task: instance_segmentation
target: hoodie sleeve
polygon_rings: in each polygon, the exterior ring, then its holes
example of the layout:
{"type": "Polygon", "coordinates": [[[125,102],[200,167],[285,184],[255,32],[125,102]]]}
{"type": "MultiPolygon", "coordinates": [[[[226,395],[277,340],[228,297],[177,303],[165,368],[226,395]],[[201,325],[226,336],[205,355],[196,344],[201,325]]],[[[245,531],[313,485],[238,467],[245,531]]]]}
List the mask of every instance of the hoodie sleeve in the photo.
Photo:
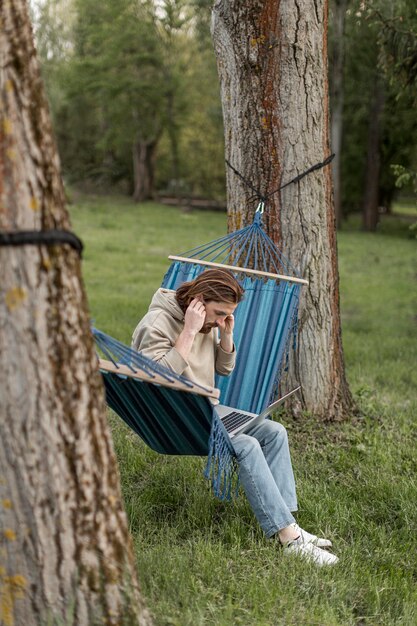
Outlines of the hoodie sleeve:
{"type": "Polygon", "coordinates": [[[224,350],[218,342],[216,348],[216,352],[215,369],[218,374],[223,376],[227,376],[231,374],[234,368],[236,359],[236,349],[233,345],[233,352],[229,353],[224,350]]]}
{"type": "Polygon", "coordinates": [[[133,336],[132,347],[148,358],[171,370],[180,376],[189,364],[180,354],[172,344],[170,338],[159,329],[149,325],[143,324],[139,324],[133,336]]]}

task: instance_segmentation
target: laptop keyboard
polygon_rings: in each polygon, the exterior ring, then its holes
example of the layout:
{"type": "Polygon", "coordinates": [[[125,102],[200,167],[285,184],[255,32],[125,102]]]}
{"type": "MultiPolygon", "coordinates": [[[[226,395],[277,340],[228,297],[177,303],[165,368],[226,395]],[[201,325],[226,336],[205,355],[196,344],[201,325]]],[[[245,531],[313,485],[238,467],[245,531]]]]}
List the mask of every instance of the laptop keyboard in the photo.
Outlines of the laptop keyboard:
{"type": "Polygon", "coordinates": [[[229,433],[231,432],[248,421],[253,419],[254,415],[243,414],[235,411],[230,413],[229,413],[221,419],[222,422],[227,432],[229,433]]]}

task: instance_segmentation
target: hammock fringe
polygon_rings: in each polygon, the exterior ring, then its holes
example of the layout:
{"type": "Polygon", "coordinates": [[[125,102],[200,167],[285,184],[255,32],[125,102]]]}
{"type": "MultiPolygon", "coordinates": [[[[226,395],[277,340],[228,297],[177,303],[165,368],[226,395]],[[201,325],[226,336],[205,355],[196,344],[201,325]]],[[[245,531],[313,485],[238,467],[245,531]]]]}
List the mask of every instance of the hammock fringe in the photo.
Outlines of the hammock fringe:
{"type": "Polygon", "coordinates": [[[207,463],[205,468],[204,475],[210,482],[214,495],[221,500],[230,500],[238,494],[239,484],[238,466],[235,454],[230,440],[214,410],[213,411],[213,418],[210,436],[208,456],[207,463]]]}

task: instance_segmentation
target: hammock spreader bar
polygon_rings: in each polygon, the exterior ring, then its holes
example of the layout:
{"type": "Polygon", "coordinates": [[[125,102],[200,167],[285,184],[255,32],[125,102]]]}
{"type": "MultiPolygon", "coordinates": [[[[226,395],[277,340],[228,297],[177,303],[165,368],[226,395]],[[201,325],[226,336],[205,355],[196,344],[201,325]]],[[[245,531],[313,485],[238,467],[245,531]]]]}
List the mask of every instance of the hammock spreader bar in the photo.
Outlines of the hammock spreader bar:
{"type": "Polygon", "coordinates": [[[144,382],[150,382],[154,384],[158,384],[185,392],[194,392],[212,399],[219,399],[219,391],[215,388],[209,389],[185,379],[180,381],[172,379],[167,375],[163,377],[161,374],[151,374],[144,369],[140,370],[136,369],[134,370],[130,367],[121,363],[117,364],[112,361],[107,361],[103,359],[99,359],[99,366],[101,371],[111,374],[115,374],[122,378],[128,377],[144,382]]]}
{"type": "Polygon", "coordinates": [[[246,267],[235,266],[201,260],[196,258],[176,256],[174,255],[169,255],[169,259],[171,260],[194,264],[212,268],[220,268],[227,269],[238,274],[240,273],[252,276],[271,278],[277,280],[283,280],[304,285],[308,285],[309,284],[307,280],[295,277],[272,273],[258,270],[254,270],[246,267]]]}

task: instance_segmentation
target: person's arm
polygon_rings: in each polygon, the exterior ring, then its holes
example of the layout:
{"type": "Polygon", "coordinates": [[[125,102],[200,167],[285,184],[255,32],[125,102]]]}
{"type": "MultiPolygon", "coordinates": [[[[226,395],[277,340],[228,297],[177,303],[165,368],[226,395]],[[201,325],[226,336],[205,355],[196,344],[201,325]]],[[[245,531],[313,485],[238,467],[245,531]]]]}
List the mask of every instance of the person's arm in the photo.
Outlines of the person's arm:
{"type": "Polygon", "coordinates": [[[140,324],[137,328],[133,337],[132,347],[138,351],[144,356],[169,369],[177,374],[181,375],[188,365],[187,361],[177,350],[173,344],[175,337],[169,337],[167,333],[163,328],[163,324],[157,325],[140,324]]]}
{"type": "Polygon", "coordinates": [[[221,318],[218,322],[218,325],[220,333],[220,345],[223,350],[228,353],[234,352],[233,332],[234,328],[234,315],[228,315],[222,321],[221,318]]]}
{"type": "Polygon", "coordinates": [[[157,325],[139,324],[134,334],[133,338],[132,347],[148,358],[170,369],[178,374],[182,374],[188,365],[188,358],[196,335],[204,324],[205,314],[205,309],[203,304],[196,299],[192,301],[185,314],[184,323],[184,327],[176,339],[166,330],[170,327],[169,323],[164,324],[162,318],[157,325]]]}
{"type": "Polygon", "coordinates": [[[193,299],[187,309],[184,318],[184,327],[175,344],[175,347],[178,353],[186,360],[187,360],[192,348],[196,336],[204,324],[206,313],[204,305],[199,299],[193,299]]]}
{"type": "Polygon", "coordinates": [[[218,325],[220,333],[220,341],[217,347],[216,360],[216,372],[221,375],[227,376],[230,375],[234,368],[236,357],[236,352],[233,339],[234,319],[234,315],[230,315],[225,318],[223,322],[218,322],[218,325]]]}

